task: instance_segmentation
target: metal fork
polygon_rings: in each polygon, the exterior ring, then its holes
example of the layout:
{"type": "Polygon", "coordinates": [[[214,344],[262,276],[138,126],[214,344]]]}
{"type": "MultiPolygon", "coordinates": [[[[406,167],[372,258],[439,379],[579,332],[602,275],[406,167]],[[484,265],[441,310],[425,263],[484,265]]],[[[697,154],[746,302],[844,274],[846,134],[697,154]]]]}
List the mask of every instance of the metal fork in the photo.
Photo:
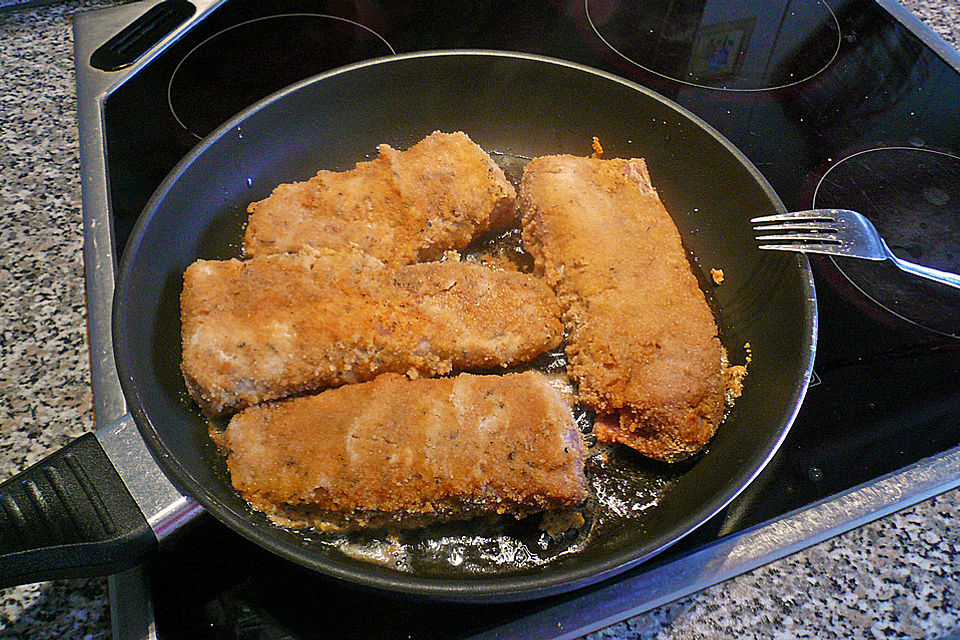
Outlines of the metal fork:
{"type": "Polygon", "coordinates": [[[889,259],[899,268],[909,273],[928,278],[947,285],[960,288],[960,275],[916,264],[897,257],[890,250],[871,222],[862,215],[852,210],[836,209],[813,209],[782,214],[763,216],[751,219],[756,232],[776,232],[757,236],[761,249],[772,250],[782,250],[843,256],[874,260],[889,259]]]}

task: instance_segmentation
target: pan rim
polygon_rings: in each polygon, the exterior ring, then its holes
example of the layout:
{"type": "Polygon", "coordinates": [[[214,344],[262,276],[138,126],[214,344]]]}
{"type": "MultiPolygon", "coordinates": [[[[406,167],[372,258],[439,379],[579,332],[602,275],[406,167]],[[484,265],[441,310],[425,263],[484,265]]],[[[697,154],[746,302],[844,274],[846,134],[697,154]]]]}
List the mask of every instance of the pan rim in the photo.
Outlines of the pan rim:
{"type": "Polygon", "coordinates": [[[390,592],[397,592],[440,600],[472,602],[524,600],[558,594],[600,581],[639,565],[681,540],[728,505],[759,475],[779,449],[790,430],[801,407],[811,378],[818,331],[817,307],[812,270],[805,256],[796,253],[790,265],[799,271],[801,285],[807,305],[803,324],[808,330],[802,339],[807,348],[802,355],[802,377],[791,398],[792,405],[773,445],[749,473],[737,476],[737,488],[718,491],[717,498],[695,525],[640,554],[618,554],[577,567],[567,567],[562,571],[563,579],[550,578],[553,572],[543,571],[504,576],[495,574],[479,577],[440,578],[380,570],[360,575],[349,563],[322,557],[260,535],[254,523],[224,504],[180,462],[166,444],[144,408],[135,379],[127,362],[130,356],[125,338],[121,332],[133,262],[154,210],[186,169],[214,143],[258,111],[305,87],[329,78],[402,61],[442,57],[463,58],[487,57],[512,59],[562,67],[601,78],[641,93],[678,113],[718,142],[750,175],[752,179],[779,212],[785,212],[786,208],[765,178],[741,151],[701,118],[667,98],[648,88],[607,72],[577,63],[541,55],[482,49],[455,49],[391,55],[351,64],[304,79],[266,97],[240,112],[205,137],[168,174],[146,204],[132,231],[120,263],[113,304],[112,328],[118,373],[130,411],[145,442],[164,472],[180,490],[196,499],[204,508],[234,531],[279,556],[323,574],[349,582],[390,592]]]}

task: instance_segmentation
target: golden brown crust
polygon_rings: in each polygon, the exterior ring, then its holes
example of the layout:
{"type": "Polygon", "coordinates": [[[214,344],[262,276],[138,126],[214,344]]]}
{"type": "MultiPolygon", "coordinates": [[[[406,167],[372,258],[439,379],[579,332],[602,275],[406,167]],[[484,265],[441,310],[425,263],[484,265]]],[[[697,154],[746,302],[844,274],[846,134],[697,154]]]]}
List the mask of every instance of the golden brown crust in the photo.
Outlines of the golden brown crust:
{"type": "Polygon", "coordinates": [[[525,245],[536,260],[536,269],[557,292],[568,332],[567,352],[570,376],[579,384],[579,400],[599,413],[596,431],[599,440],[621,442],[655,458],[674,462],[699,450],[713,434],[724,415],[724,350],[718,338],[715,320],[689,264],[676,227],[651,186],[643,160],[605,160],[567,156],[551,156],[533,159],[525,170],[519,198],[525,245]]]}
{"type": "Polygon", "coordinates": [[[244,240],[244,248],[247,256],[298,251],[306,246],[340,249],[358,248],[393,266],[437,259],[447,250],[464,248],[476,237],[488,231],[505,228],[515,221],[515,190],[492,159],[464,133],[435,132],[403,153],[381,144],[378,159],[357,164],[354,170],[340,172],[322,171],[306,182],[279,185],[267,199],[249,205],[250,217],[244,240]]]}
{"type": "Polygon", "coordinates": [[[191,395],[207,413],[218,414],[287,395],[366,380],[386,371],[432,377],[458,370],[507,366],[526,361],[560,344],[563,329],[555,296],[539,279],[523,273],[493,270],[479,265],[455,262],[425,263],[392,268],[365,254],[307,250],[299,254],[266,255],[246,261],[199,261],[186,269],[181,304],[183,357],[182,368],[191,395]]]}
{"type": "Polygon", "coordinates": [[[568,405],[541,373],[527,372],[500,376],[459,375],[453,378],[411,380],[389,373],[370,382],[346,386],[313,395],[251,407],[233,417],[226,431],[212,436],[225,450],[233,484],[246,500],[279,523],[290,526],[335,529],[385,525],[418,526],[432,521],[508,512],[519,516],[538,511],[581,504],[588,495],[583,469],[586,451],[568,405]]]}

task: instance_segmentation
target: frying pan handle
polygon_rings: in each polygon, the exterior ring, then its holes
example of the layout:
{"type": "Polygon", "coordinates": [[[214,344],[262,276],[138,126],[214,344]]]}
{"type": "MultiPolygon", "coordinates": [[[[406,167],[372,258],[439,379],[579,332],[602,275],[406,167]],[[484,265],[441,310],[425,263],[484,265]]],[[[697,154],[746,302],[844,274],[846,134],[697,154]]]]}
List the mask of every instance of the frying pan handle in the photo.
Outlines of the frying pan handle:
{"type": "Polygon", "coordinates": [[[142,512],[132,497],[94,434],[88,433],[74,440],[61,449],[0,485],[0,587],[53,579],[109,574],[131,567],[157,547],[157,540],[142,512]]]}

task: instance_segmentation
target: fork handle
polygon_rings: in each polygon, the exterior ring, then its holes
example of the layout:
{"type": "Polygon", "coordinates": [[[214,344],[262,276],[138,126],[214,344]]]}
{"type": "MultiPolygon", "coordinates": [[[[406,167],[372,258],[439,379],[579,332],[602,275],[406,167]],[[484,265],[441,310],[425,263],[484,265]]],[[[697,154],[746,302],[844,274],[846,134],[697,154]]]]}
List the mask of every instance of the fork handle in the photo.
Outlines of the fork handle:
{"type": "Polygon", "coordinates": [[[894,255],[884,243],[885,247],[890,258],[893,263],[902,270],[912,274],[927,278],[956,288],[960,288],[960,275],[928,267],[904,260],[894,255]]]}

